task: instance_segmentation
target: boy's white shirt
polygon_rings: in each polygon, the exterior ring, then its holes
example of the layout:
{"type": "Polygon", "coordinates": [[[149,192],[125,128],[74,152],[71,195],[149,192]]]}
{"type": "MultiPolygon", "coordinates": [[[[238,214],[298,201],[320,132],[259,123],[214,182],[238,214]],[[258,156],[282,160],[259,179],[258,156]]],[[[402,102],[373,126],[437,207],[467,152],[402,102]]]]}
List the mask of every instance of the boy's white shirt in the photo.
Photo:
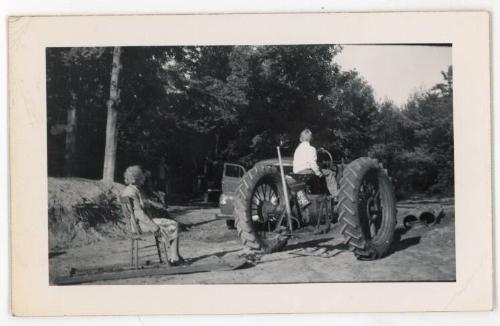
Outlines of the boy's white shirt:
{"type": "Polygon", "coordinates": [[[307,141],[302,141],[296,149],[294,153],[293,164],[293,172],[297,173],[304,170],[309,169],[313,170],[317,175],[320,171],[316,161],[317,161],[317,153],[315,148],[307,141]]]}

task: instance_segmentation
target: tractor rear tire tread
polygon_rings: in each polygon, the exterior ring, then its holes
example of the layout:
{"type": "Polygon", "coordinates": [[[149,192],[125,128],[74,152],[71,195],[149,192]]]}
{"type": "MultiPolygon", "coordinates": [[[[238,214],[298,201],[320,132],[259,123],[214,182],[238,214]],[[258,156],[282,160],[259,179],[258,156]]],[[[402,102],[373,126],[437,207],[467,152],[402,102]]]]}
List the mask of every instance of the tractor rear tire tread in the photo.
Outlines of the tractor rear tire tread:
{"type": "MultiPolygon", "coordinates": [[[[396,222],[394,199],[391,200],[391,207],[387,209],[392,209],[394,213],[388,227],[388,238],[382,246],[374,246],[365,236],[360,226],[360,221],[357,213],[358,209],[357,204],[358,192],[362,179],[368,170],[375,169],[382,173],[384,178],[388,178],[386,170],[373,158],[362,157],[350,163],[344,171],[340,184],[339,200],[336,209],[341,217],[339,220],[341,226],[340,228],[341,232],[345,238],[345,242],[358,259],[363,260],[371,260],[378,259],[385,255],[392,239],[396,222]]],[[[392,185],[391,190],[393,196],[392,185]]]]}
{"type": "Polygon", "coordinates": [[[264,241],[258,237],[254,228],[251,213],[249,210],[249,202],[251,199],[253,190],[261,178],[267,175],[280,175],[276,168],[268,166],[255,166],[244,175],[240,182],[234,201],[234,215],[236,223],[235,224],[238,235],[243,245],[255,251],[266,253],[277,251],[286,245],[287,238],[278,238],[271,241],[264,241]]]}

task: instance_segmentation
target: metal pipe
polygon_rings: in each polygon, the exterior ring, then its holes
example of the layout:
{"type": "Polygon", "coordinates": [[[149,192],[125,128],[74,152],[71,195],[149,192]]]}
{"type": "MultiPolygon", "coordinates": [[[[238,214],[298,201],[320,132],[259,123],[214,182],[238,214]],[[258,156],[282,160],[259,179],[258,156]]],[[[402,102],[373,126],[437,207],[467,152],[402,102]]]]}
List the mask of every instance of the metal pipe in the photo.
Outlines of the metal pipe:
{"type": "Polygon", "coordinates": [[[289,226],[290,232],[291,235],[293,231],[292,225],[291,212],[291,211],[289,199],[288,195],[288,191],[283,167],[281,155],[280,148],[281,147],[277,146],[277,150],[279,163],[280,171],[281,176],[285,202],[286,211],[287,217],[287,221],[289,226]]]}

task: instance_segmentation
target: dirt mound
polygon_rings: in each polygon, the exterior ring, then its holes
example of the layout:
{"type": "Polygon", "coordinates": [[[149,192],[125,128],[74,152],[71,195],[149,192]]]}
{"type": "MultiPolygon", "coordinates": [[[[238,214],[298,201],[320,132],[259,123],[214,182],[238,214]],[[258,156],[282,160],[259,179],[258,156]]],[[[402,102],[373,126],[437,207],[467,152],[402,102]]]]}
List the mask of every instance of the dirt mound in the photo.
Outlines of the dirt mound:
{"type": "Polygon", "coordinates": [[[126,234],[126,222],[121,214],[121,209],[117,199],[124,186],[118,183],[109,186],[100,181],[78,178],[48,178],[48,206],[49,228],[49,250],[79,246],[111,238],[124,238],[126,234]]]}

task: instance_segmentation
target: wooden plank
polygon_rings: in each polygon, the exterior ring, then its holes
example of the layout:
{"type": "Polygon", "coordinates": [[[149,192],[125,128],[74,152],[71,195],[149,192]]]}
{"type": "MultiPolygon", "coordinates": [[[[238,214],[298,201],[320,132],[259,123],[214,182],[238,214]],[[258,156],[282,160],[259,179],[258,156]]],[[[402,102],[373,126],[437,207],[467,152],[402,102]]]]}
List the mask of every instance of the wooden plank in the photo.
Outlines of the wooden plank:
{"type": "Polygon", "coordinates": [[[225,263],[183,266],[167,267],[164,265],[157,265],[152,267],[140,269],[110,270],[109,269],[100,273],[86,274],[70,276],[56,277],[53,284],[60,285],[74,285],[84,283],[102,281],[115,280],[144,277],[155,276],[177,275],[203,272],[218,271],[233,270],[241,267],[247,263],[246,259],[240,259],[225,263]]]}
{"type": "MultiPolygon", "coordinates": [[[[85,275],[102,273],[109,272],[119,272],[128,270],[132,270],[136,269],[129,263],[125,263],[121,264],[116,264],[112,265],[95,267],[87,268],[71,268],[69,277],[70,276],[85,275]]],[[[155,263],[156,264],[144,265],[140,266],[140,269],[148,269],[164,267],[167,265],[162,265],[155,263]]]]}
{"type": "Polygon", "coordinates": [[[296,232],[297,236],[293,237],[289,242],[288,240],[288,245],[297,245],[306,242],[317,240],[323,240],[327,241],[336,238],[332,236],[332,233],[316,234],[312,233],[315,231],[311,232],[308,232],[308,235],[302,236],[298,236],[296,232]]]}
{"type": "Polygon", "coordinates": [[[306,249],[301,249],[290,252],[287,254],[298,256],[307,256],[312,257],[327,258],[331,258],[336,256],[341,253],[346,251],[347,250],[342,250],[338,248],[336,248],[328,250],[326,248],[322,247],[310,247],[306,249]]]}
{"type": "Polygon", "coordinates": [[[317,255],[310,253],[296,252],[292,252],[288,254],[290,254],[298,256],[303,256],[323,258],[331,258],[336,256],[344,251],[337,249],[336,251],[332,252],[326,252],[323,254],[317,255]]]}

